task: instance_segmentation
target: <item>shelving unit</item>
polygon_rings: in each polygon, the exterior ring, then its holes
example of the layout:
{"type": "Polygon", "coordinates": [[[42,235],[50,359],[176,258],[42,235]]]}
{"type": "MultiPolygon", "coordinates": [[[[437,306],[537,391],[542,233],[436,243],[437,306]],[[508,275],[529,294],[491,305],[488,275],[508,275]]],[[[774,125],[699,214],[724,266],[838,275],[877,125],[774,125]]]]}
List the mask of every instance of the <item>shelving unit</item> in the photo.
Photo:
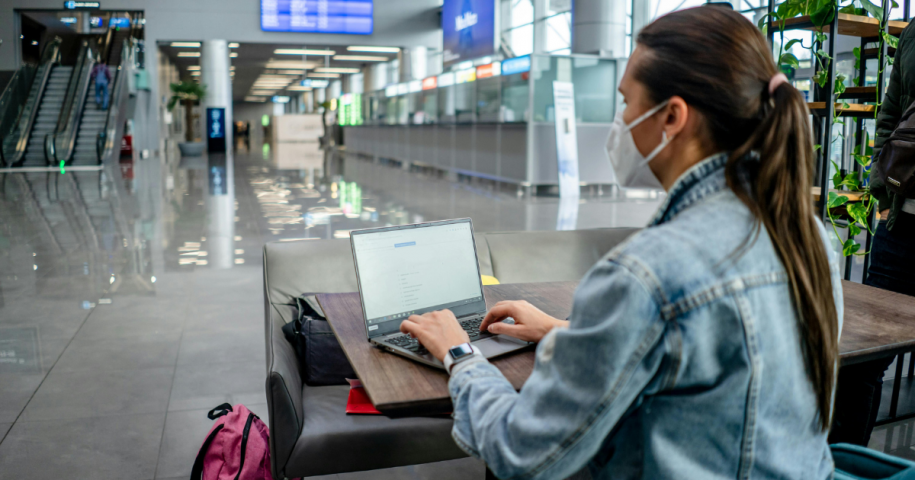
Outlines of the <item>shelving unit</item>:
{"type": "MultiPolygon", "coordinates": [[[[880,66],[886,55],[895,56],[895,48],[889,48],[879,38],[881,20],[869,17],[836,12],[831,23],[820,28],[815,26],[809,16],[801,16],[783,21],[773,20],[771,14],[767,31],[770,44],[774,46],[774,34],[780,30],[796,30],[821,31],[828,34],[826,45],[815,45],[814,51],[824,49],[831,59],[827,67],[827,83],[822,89],[814,83],[813,101],[808,103],[808,108],[814,116],[814,131],[816,142],[822,147],[818,150],[817,177],[811,193],[818,204],[820,215],[824,222],[828,222],[827,198],[821,195],[822,187],[830,185],[829,172],[832,142],[833,116],[855,119],[854,138],[854,152],[865,153],[864,120],[875,116],[878,98],[882,101],[884,90],[884,81],[882,73],[878,73],[877,84],[872,86],[858,86],[846,87],[845,92],[834,98],[836,77],[835,64],[835,36],[829,32],[860,38],[861,60],[859,64],[858,78],[865,78],[867,59],[877,59],[880,66]],[[867,48],[870,43],[878,46],[867,48]]],[[[908,24],[908,14],[909,0],[904,1],[904,21],[893,20],[886,22],[888,34],[898,36],[908,24]]],[[[837,194],[849,197],[849,202],[868,201],[867,196],[857,192],[834,190],[837,194]]],[[[843,176],[847,173],[845,166],[849,166],[861,175],[862,169],[857,162],[844,159],[840,166],[843,176]]],[[[867,231],[864,251],[869,252],[871,248],[871,235],[867,231]]],[[[850,280],[852,261],[846,261],[845,278],[850,280]]],[[[775,11],[776,0],[769,0],[768,10],[770,14],[775,11]]],[[[881,0],[885,16],[889,13],[886,8],[892,0],[881,0]]],[[[869,255],[865,255],[864,270],[866,276],[870,259],[869,255]]],[[[875,227],[875,211],[868,220],[875,227]]]]}

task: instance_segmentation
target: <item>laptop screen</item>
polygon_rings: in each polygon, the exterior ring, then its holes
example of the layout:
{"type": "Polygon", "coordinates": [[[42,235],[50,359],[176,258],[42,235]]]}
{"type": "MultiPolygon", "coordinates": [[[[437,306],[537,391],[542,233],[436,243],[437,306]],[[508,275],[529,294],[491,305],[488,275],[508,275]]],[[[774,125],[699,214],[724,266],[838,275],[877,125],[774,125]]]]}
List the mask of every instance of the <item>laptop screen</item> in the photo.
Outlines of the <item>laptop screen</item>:
{"type": "Polygon", "coordinates": [[[399,331],[400,323],[411,315],[449,308],[458,317],[486,311],[470,219],[463,219],[352,232],[351,239],[367,331],[369,338],[399,331]]]}

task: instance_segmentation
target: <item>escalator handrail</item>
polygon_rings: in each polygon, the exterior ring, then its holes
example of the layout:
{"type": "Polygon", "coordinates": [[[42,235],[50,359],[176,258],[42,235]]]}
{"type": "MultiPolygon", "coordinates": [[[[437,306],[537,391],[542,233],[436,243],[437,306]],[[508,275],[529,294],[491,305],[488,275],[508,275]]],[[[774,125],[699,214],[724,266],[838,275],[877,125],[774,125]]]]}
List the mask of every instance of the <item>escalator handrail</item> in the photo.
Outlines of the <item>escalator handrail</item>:
{"type": "Polygon", "coordinates": [[[121,98],[123,89],[127,87],[128,81],[128,72],[134,60],[134,49],[132,44],[131,37],[123,40],[120,59],[113,86],[106,122],[103,128],[99,133],[96,143],[96,148],[99,164],[103,163],[105,158],[110,154],[113,147],[118,125],[118,118],[121,107],[121,98]]]}
{"type": "Polygon", "coordinates": [[[69,159],[72,154],[79,129],[80,121],[83,111],[91,79],[92,70],[95,64],[94,57],[95,53],[91,45],[84,41],[78,60],[70,79],[64,99],[62,108],[55,131],[47,134],[45,141],[45,159],[50,163],[69,159]]]}
{"type": "Polygon", "coordinates": [[[22,102],[13,103],[17,90],[28,90],[16,88],[24,85],[27,87],[31,84],[37,69],[32,65],[28,64],[22,66],[13,74],[6,87],[0,96],[0,166],[6,166],[7,164],[3,147],[3,140],[6,135],[6,130],[13,127],[18,119],[19,110],[22,102]],[[13,108],[15,107],[16,111],[14,116],[13,108]]]}
{"type": "MultiPolygon", "coordinates": [[[[16,116],[16,120],[12,122],[11,126],[19,125],[18,137],[12,157],[8,159],[4,156],[3,160],[5,164],[11,165],[19,161],[25,151],[38,110],[39,105],[52,70],[52,65],[59,61],[60,46],[62,41],[60,37],[56,37],[44,48],[39,65],[32,76],[30,88],[34,83],[35,77],[41,74],[40,83],[36,86],[38,90],[32,105],[28,105],[28,93],[26,93],[26,99],[16,116]]],[[[8,134],[0,130],[0,151],[2,151],[3,139],[8,134]]],[[[12,101],[11,102],[4,108],[12,108],[12,101]]],[[[8,88],[15,86],[11,81],[8,88]]],[[[10,98],[16,92],[9,92],[10,98]]],[[[6,109],[1,114],[5,115],[6,109]]],[[[4,95],[8,94],[4,90],[4,95]]]]}

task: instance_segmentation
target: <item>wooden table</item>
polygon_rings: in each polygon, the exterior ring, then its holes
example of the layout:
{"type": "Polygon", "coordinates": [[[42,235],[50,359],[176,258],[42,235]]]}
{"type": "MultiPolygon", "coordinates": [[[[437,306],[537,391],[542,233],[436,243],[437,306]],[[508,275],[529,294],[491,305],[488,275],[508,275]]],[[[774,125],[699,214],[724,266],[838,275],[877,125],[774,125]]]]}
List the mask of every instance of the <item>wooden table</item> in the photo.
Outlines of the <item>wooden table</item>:
{"type": "MultiPolygon", "coordinates": [[[[355,371],[363,383],[370,398],[378,410],[391,417],[415,416],[450,412],[452,407],[447,387],[448,376],[444,372],[374,348],[366,339],[364,323],[358,292],[338,294],[319,294],[317,298],[355,371]]],[[[915,298],[850,282],[843,281],[845,303],[844,322],[840,345],[841,364],[852,364],[883,357],[889,357],[915,350],[915,298]]],[[[577,281],[548,283],[509,284],[484,287],[488,307],[502,300],[524,299],[556,318],[568,318],[577,281]]],[[[520,389],[532,370],[534,361],[533,349],[496,359],[492,362],[501,370],[516,389],[520,389]]]]}

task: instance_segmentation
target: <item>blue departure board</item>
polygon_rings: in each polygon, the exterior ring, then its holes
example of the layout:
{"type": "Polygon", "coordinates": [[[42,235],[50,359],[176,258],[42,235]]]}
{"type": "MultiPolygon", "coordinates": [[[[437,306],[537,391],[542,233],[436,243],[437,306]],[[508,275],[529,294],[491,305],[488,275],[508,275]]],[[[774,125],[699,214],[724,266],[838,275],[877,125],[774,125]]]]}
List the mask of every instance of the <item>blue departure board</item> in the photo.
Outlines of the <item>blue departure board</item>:
{"type": "Polygon", "coordinates": [[[367,35],[373,33],[373,0],[261,0],[261,27],[263,31],[356,34],[367,35]]]}

